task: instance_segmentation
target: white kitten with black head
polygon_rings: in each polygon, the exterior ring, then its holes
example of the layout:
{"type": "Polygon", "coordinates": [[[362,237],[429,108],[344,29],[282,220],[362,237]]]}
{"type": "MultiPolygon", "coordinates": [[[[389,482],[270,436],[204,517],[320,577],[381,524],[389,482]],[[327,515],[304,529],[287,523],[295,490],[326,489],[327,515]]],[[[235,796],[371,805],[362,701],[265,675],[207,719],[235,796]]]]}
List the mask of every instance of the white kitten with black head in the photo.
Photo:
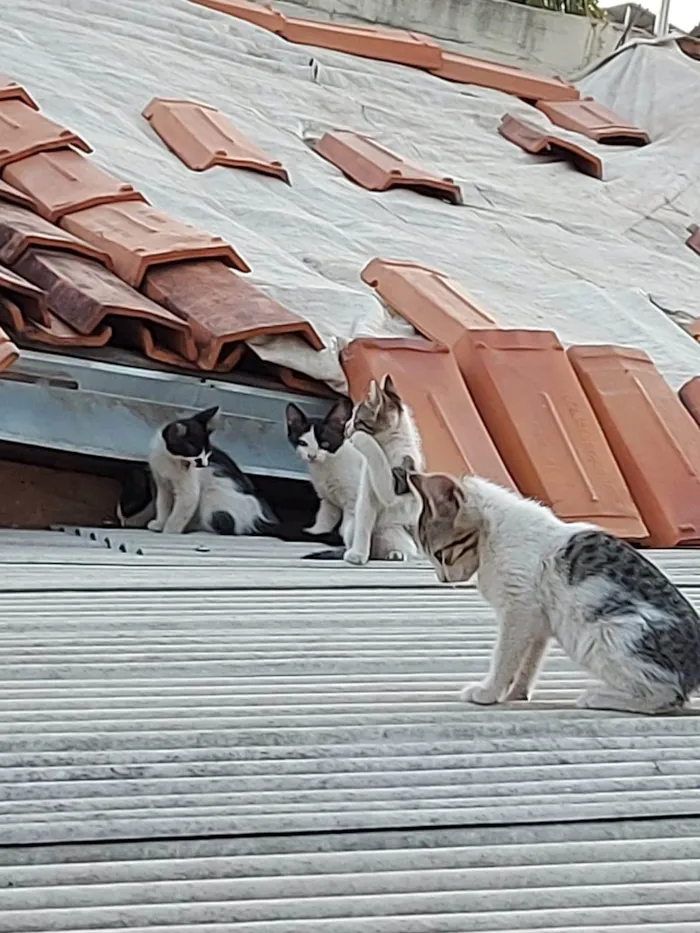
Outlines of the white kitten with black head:
{"type": "MultiPolygon", "coordinates": [[[[325,418],[310,418],[297,406],[290,403],[286,410],[286,421],[288,438],[302,460],[308,467],[310,479],[320,502],[314,524],[306,530],[309,534],[318,535],[330,532],[339,526],[342,539],[347,544],[351,535],[355,505],[364,458],[345,438],[345,425],[352,410],[352,404],[349,399],[340,399],[330,410],[325,418]]],[[[329,552],[321,552],[319,556],[330,556],[329,552]]]]}
{"type": "Polygon", "coordinates": [[[149,530],[177,534],[187,531],[205,531],[219,534],[242,535],[256,534],[278,522],[268,505],[256,493],[250,480],[226,453],[210,443],[219,410],[216,406],[166,425],[154,436],[148,460],[152,476],[156,486],[155,517],[148,524],[149,530]]]}

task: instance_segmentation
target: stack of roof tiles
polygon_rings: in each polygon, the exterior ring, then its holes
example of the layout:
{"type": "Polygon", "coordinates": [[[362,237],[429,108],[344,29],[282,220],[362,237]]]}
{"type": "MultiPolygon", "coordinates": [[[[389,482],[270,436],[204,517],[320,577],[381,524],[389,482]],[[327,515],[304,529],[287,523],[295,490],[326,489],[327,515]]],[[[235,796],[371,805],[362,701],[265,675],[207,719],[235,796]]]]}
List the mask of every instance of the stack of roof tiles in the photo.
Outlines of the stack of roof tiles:
{"type": "MultiPolygon", "coordinates": [[[[393,311],[412,324],[420,336],[408,339],[358,339],[345,348],[341,360],[353,399],[361,397],[370,379],[389,373],[414,410],[424,441],[429,469],[483,475],[548,503],[566,520],[590,520],[629,540],[655,547],[700,542],[700,391],[693,384],[684,390],[682,403],[641,350],[608,346],[564,348],[552,331],[503,329],[458,286],[439,272],[416,263],[374,259],[362,272],[362,278],[393,311]]],[[[87,142],[43,116],[22,86],[0,80],[0,122],[4,128],[0,160],[0,321],[16,338],[51,345],[103,346],[108,343],[137,348],[153,360],[210,371],[230,371],[239,361],[245,339],[262,334],[297,333],[318,351],[323,346],[312,326],[252,286],[242,274],[250,270],[240,253],[220,238],[175,220],[150,205],[139,191],[92,164],[87,142]]],[[[585,142],[644,146],[649,136],[561,81],[443,51],[429,38],[405,32],[289,19],[271,8],[240,0],[193,0],[203,5],[248,20],[289,40],[421,68],[445,80],[491,87],[527,101],[551,120],[551,130],[506,113],[499,132],[531,154],[561,155],[585,173],[602,178],[601,159],[586,149],[585,142]],[[559,135],[556,126],[579,135],[580,143],[559,135]]],[[[142,113],[164,144],[194,172],[217,165],[254,171],[291,183],[284,165],[241,135],[217,109],[195,101],[154,98],[142,113]]],[[[414,164],[362,135],[342,130],[326,132],[312,147],[356,184],[376,192],[399,186],[461,205],[461,190],[454,180],[414,164]]],[[[0,331],[0,367],[10,365],[18,351],[0,331]]],[[[282,378],[299,389],[310,388],[289,371],[282,378]]]]}

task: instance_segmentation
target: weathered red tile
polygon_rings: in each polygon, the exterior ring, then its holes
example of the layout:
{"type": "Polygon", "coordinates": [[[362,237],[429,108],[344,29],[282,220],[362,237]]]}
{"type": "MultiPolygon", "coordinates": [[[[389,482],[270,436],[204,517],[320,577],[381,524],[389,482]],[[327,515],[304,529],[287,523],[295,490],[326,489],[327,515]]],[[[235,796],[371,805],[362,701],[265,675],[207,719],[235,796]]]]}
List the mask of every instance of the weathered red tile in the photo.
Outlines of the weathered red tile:
{"type": "Polygon", "coordinates": [[[10,299],[20,304],[24,316],[38,323],[49,325],[49,314],[46,304],[45,296],[42,290],[4,266],[0,266],[0,294],[5,298],[10,299]]]}
{"type": "Polygon", "coordinates": [[[481,416],[506,466],[521,492],[550,506],[560,518],[571,521],[590,521],[625,539],[639,541],[647,538],[647,531],[591,406],[556,335],[552,331],[492,329],[470,331],[471,351],[463,355],[460,368],[481,416]]]}
{"type": "Polygon", "coordinates": [[[190,0],[197,4],[224,13],[249,22],[274,33],[281,33],[284,22],[284,16],[272,8],[270,4],[253,2],[249,0],[190,0]]]}
{"type": "Polygon", "coordinates": [[[148,270],[157,265],[197,259],[215,258],[226,264],[245,272],[250,271],[248,265],[223,239],[178,221],[142,202],[135,201],[121,204],[102,205],[67,215],[61,222],[62,227],[108,254],[112,260],[114,271],[127,283],[138,288],[148,270]]]}
{"type": "Polygon", "coordinates": [[[108,323],[116,335],[121,325],[121,319],[135,320],[153,333],[155,342],[186,360],[196,361],[197,351],[192,336],[186,323],[125,284],[121,280],[98,264],[82,258],[61,253],[38,250],[31,250],[24,254],[15,266],[15,270],[44,291],[48,308],[83,336],[93,334],[108,323]]]}
{"type": "Polygon", "coordinates": [[[524,150],[535,155],[550,155],[562,160],[570,161],[580,172],[599,179],[603,177],[602,161],[592,153],[573,143],[552,133],[545,133],[536,125],[525,120],[506,113],[499,127],[499,133],[524,150]]]}
{"type": "Polygon", "coordinates": [[[37,111],[28,106],[20,100],[14,99],[4,100],[0,99],[0,167],[4,167],[15,161],[37,153],[72,146],[85,152],[91,152],[91,147],[75,133],[53,122],[37,111]]]}
{"type": "Polygon", "coordinates": [[[568,355],[593,408],[649,532],[646,543],[655,547],[667,547],[700,542],[700,430],[646,353],[637,349],[608,346],[579,346],[568,349],[568,355]]]}
{"type": "Polygon", "coordinates": [[[34,212],[35,206],[31,198],[21,191],[8,184],[4,181],[0,180],[0,201],[5,201],[9,203],[24,207],[34,212]]]}
{"type": "Polygon", "coordinates": [[[65,230],[51,224],[32,211],[8,202],[0,201],[0,263],[12,266],[27,249],[34,247],[71,253],[93,259],[111,268],[111,259],[105,251],[73,236],[65,230]]]}
{"type": "Polygon", "coordinates": [[[147,295],[189,323],[199,350],[199,366],[207,370],[219,370],[237,360],[241,353],[230,358],[229,353],[244,341],[256,336],[278,334],[295,334],[304,339],[315,349],[320,350],[324,345],[317,333],[309,323],[288,310],[218,261],[206,260],[158,267],[149,270],[143,288],[147,295]]]}
{"type": "Polygon", "coordinates": [[[105,324],[91,335],[81,335],[51,312],[47,312],[46,319],[41,323],[28,318],[14,301],[0,293],[0,322],[18,339],[54,348],[71,347],[101,347],[106,345],[111,337],[111,329],[105,324]]]}
{"type": "Polygon", "coordinates": [[[268,156],[234,127],[226,117],[213,107],[186,100],[154,98],[144,110],[143,115],[167,146],[193,171],[203,171],[214,166],[221,166],[248,170],[277,177],[289,183],[288,174],[281,162],[268,156]]]}
{"type": "Polygon", "coordinates": [[[552,100],[556,101],[575,100],[580,94],[574,86],[558,78],[532,74],[515,67],[486,61],[457,53],[448,52],[443,49],[440,67],[430,70],[438,77],[455,82],[491,88],[530,101],[552,100]]]}
{"type": "Polygon", "coordinates": [[[602,144],[617,145],[632,145],[641,146],[649,143],[649,137],[644,131],[625,121],[616,114],[590,98],[571,101],[561,101],[541,100],[537,102],[537,108],[546,114],[553,123],[565,129],[582,134],[602,144]]]}
{"type": "Polygon", "coordinates": [[[52,223],[56,223],[66,214],[102,204],[135,200],[144,201],[143,196],[130,185],[104,171],[84,156],[71,149],[61,149],[54,151],[44,152],[24,158],[9,165],[3,173],[4,180],[28,196],[41,216],[52,223]]]}
{"type": "Polygon", "coordinates": [[[387,373],[391,375],[399,393],[412,410],[421,436],[427,470],[445,472],[460,476],[466,474],[484,476],[508,488],[514,488],[513,482],[486,429],[449,349],[421,338],[360,338],[351,342],[341,353],[341,361],[348,383],[350,396],[355,402],[364,396],[371,379],[381,381],[387,373]]]}
{"type": "Polygon", "coordinates": [[[451,177],[440,177],[403,159],[378,144],[368,137],[350,131],[335,131],[326,133],[314,143],[314,150],[337,167],[357,184],[369,190],[384,191],[394,187],[403,187],[457,204],[462,204],[461,190],[451,177]]]}

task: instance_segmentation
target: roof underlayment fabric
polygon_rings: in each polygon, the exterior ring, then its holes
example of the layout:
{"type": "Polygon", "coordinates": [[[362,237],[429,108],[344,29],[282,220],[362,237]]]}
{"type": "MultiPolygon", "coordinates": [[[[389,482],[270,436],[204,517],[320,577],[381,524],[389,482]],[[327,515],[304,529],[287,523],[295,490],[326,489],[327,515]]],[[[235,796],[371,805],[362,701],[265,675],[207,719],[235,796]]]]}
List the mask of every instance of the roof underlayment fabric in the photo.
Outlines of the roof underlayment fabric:
{"type": "Polygon", "coordinates": [[[581,80],[579,88],[649,132],[652,145],[632,149],[585,145],[603,158],[604,182],[581,175],[568,164],[537,161],[497,134],[505,111],[547,126],[544,115],[502,93],[449,83],[408,68],[295,45],[250,24],[182,0],[70,1],[23,0],[4,9],[0,48],[3,72],[25,85],[49,117],[73,129],[94,146],[94,160],[140,189],[155,207],[227,239],[252,267],[251,281],[314,324],[328,346],[320,354],[291,336],[252,341],[260,356],[342,387],[345,381],[336,356],[345,342],[359,335],[411,334],[411,327],[391,318],[360,279],[361,268],[375,256],[417,261],[451,275],[503,326],[553,328],[564,343],[619,343],[646,349],[674,388],[699,371],[700,347],[668,317],[700,317],[699,258],[684,245],[687,223],[700,220],[700,125],[700,66],[672,45],[637,44],[614,56],[581,80]],[[220,167],[194,174],[166,149],[140,114],[154,96],[190,98],[218,108],[244,134],[289,169],[292,188],[257,174],[220,167]],[[309,149],[308,140],[332,129],[352,129],[460,184],[465,202],[461,208],[399,189],[375,194],[357,187],[309,149]]]}

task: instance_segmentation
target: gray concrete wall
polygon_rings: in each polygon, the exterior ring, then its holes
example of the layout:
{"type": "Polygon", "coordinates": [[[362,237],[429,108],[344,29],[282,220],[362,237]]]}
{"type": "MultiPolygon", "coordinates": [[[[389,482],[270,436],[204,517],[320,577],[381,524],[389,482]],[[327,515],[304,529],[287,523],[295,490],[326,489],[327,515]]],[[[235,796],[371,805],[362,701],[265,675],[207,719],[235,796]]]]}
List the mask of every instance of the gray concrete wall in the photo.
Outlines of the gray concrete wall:
{"type": "Polygon", "coordinates": [[[571,74],[592,61],[613,50],[619,35],[619,26],[576,16],[540,10],[504,0],[294,0],[273,3],[280,11],[300,16],[387,25],[425,33],[440,40],[447,46],[486,58],[562,75],[571,74]]]}

